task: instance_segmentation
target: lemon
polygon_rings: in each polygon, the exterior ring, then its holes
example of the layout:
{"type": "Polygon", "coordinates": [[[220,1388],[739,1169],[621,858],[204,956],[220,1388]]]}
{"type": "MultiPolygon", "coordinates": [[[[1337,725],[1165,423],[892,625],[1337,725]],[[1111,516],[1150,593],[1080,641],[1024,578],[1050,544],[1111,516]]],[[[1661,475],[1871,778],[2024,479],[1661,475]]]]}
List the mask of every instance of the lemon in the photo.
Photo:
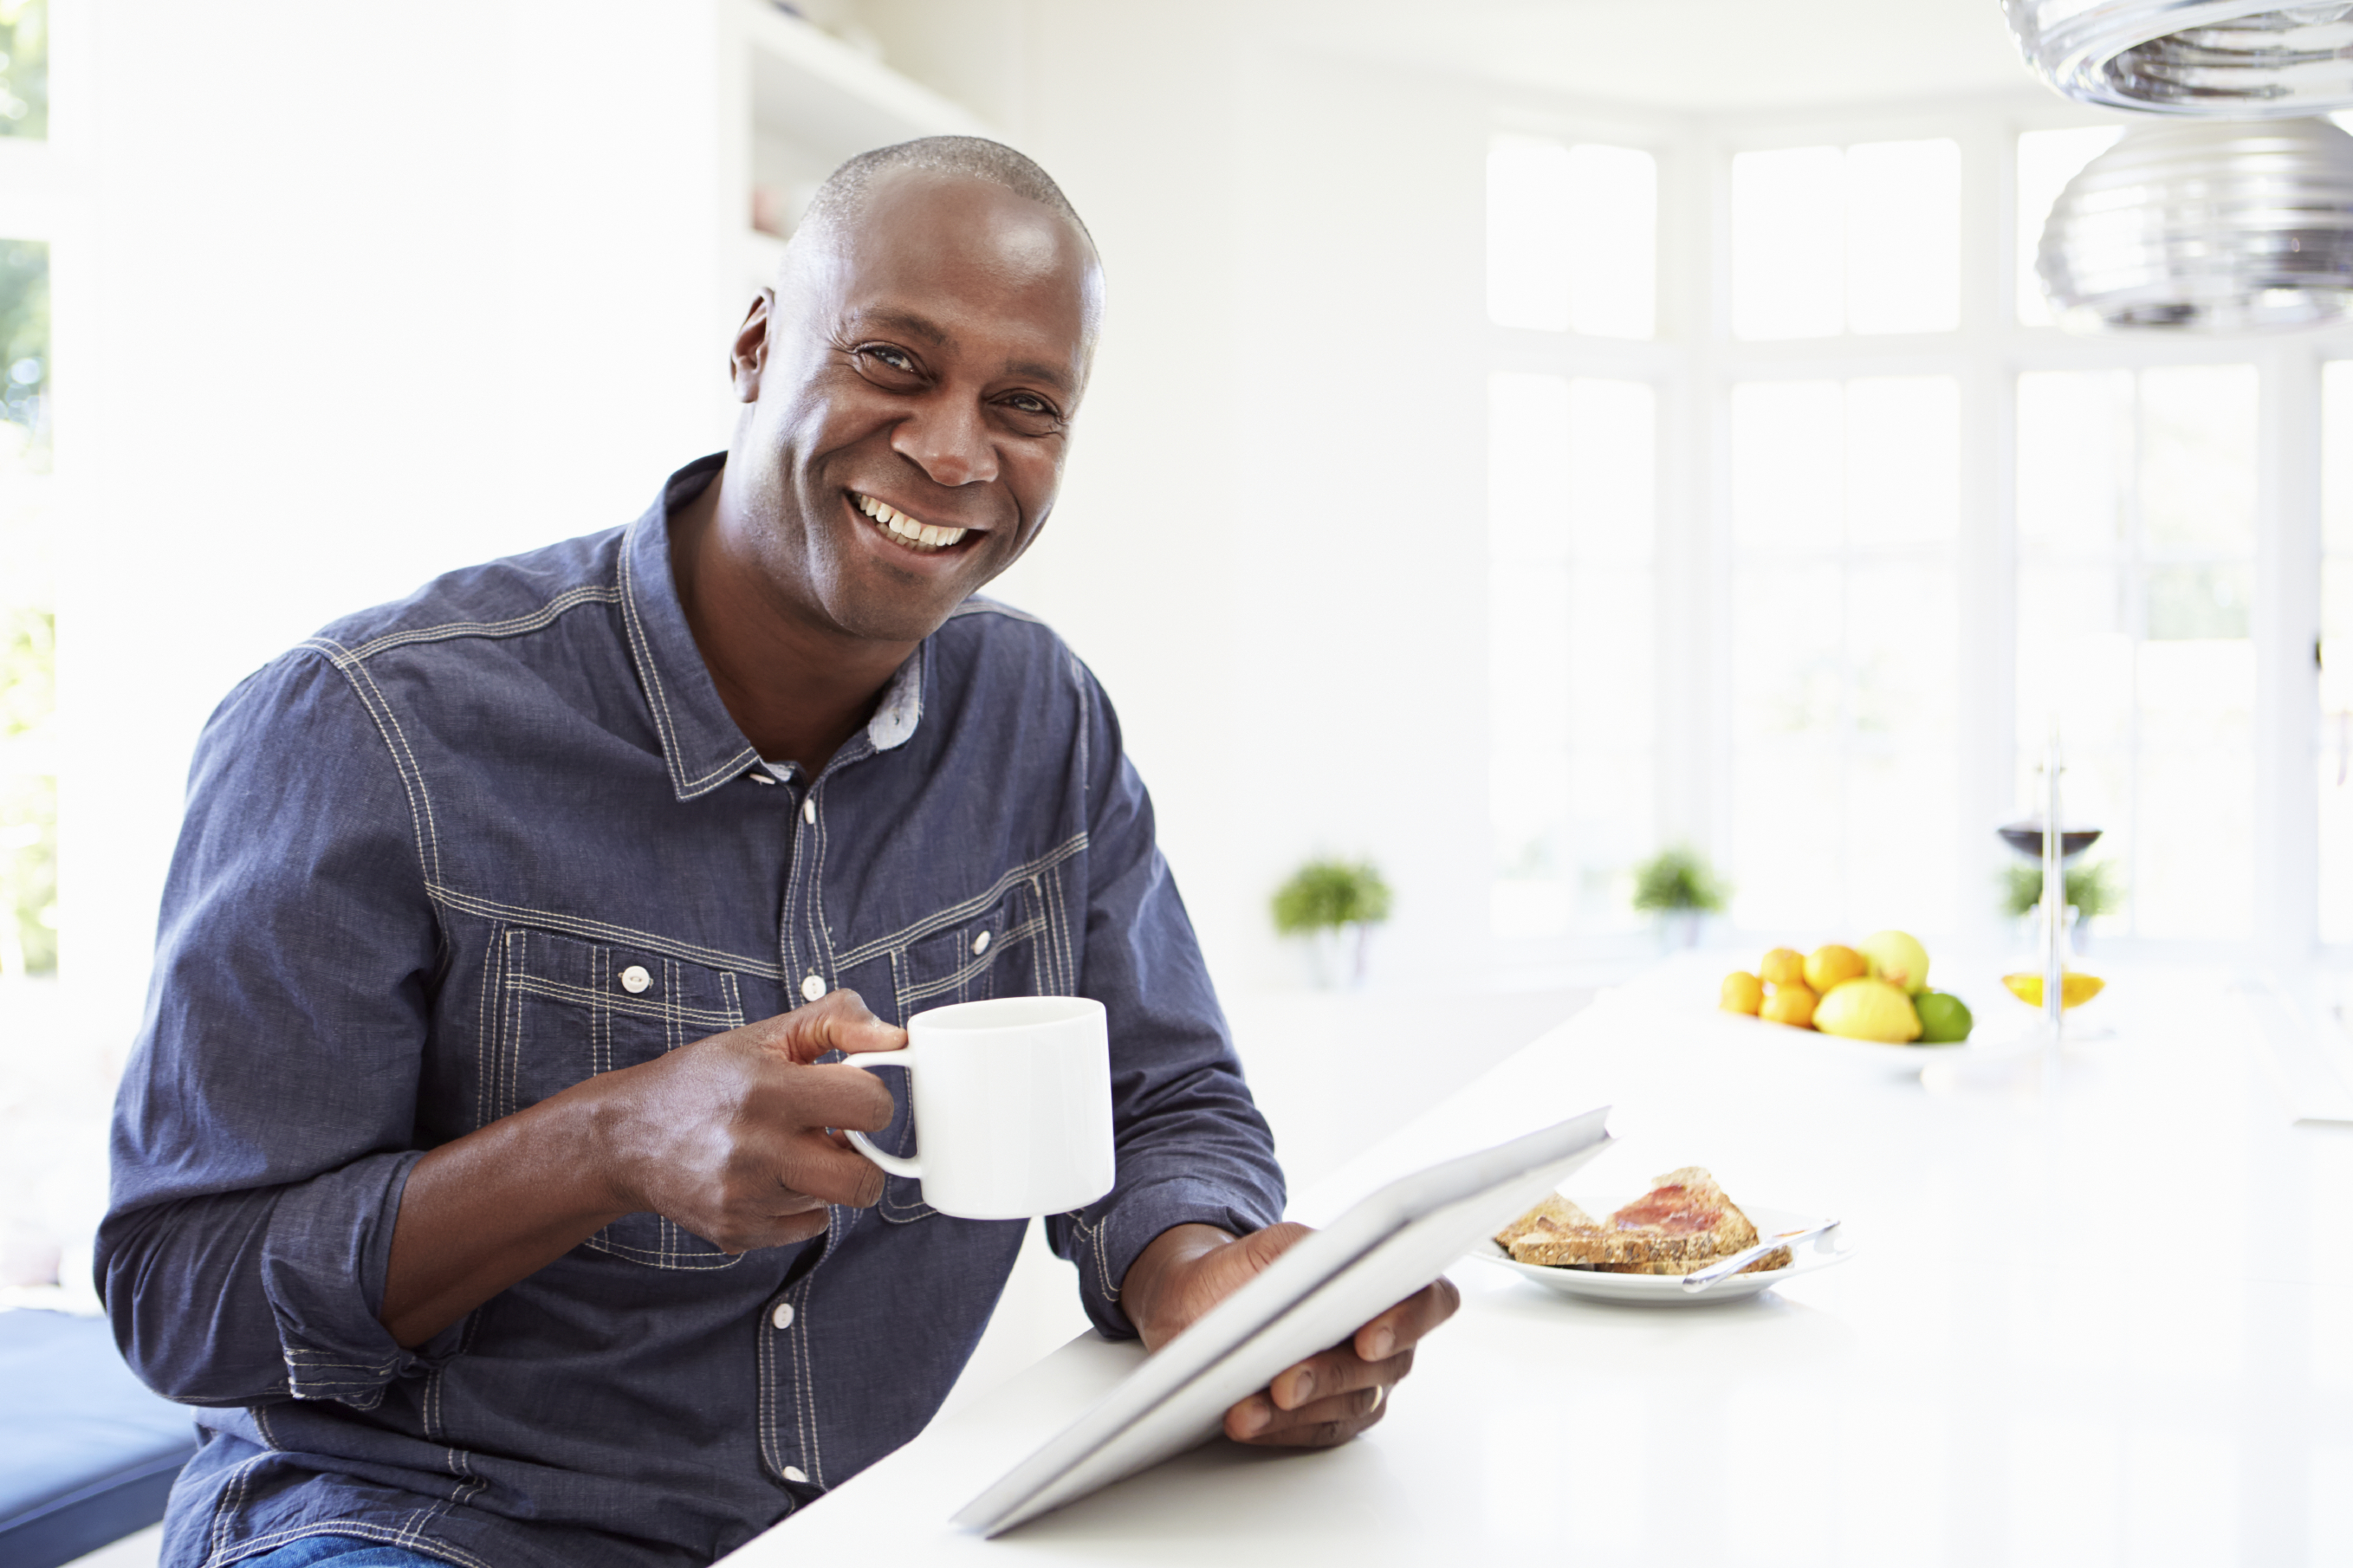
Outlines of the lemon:
{"type": "Polygon", "coordinates": [[[1973,1026],[1973,1018],[1969,1009],[1959,998],[1947,993],[1926,991],[1913,999],[1922,1027],[1919,1044],[1947,1044],[1966,1041],[1973,1026]]]}
{"type": "Polygon", "coordinates": [[[1777,986],[1804,984],[1804,955],[1786,947],[1777,947],[1763,955],[1757,973],[1765,984],[1777,986]]]}
{"type": "Polygon", "coordinates": [[[1869,963],[1871,974],[1915,996],[1926,991],[1930,960],[1924,947],[1915,938],[1901,931],[1888,930],[1875,933],[1857,945],[1860,952],[1869,963]]]}
{"type": "Polygon", "coordinates": [[[1905,1043],[1920,1037],[1922,1024],[1906,993],[1883,981],[1860,977],[1839,984],[1822,996],[1814,1015],[1814,1026],[1822,1032],[1847,1037],[1887,1043],[1905,1043]]]}
{"type": "MultiPolygon", "coordinates": [[[[2105,987],[2105,981],[2099,977],[2068,971],[2062,979],[2062,1009],[2078,1006],[2097,995],[2105,987]]],[[[2039,973],[2021,973],[2003,976],[2003,984],[2012,994],[2030,1005],[2041,1007],[2043,998],[2043,976],[2039,973]]]]}
{"type": "Polygon", "coordinates": [[[1767,1021],[1799,1027],[1810,1027],[1813,1021],[1817,1005],[1816,994],[1802,984],[1776,984],[1771,994],[1762,1005],[1759,1016],[1767,1021]]]}
{"type": "Polygon", "coordinates": [[[1819,995],[1825,995],[1842,982],[1866,976],[1868,968],[1864,958],[1852,948],[1838,944],[1828,944],[1816,950],[1804,960],[1804,983],[1819,995]]]}
{"type": "Polygon", "coordinates": [[[1726,975],[1722,984],[1720,994],[1720,1007],[1725,1011],[1752,1016],[1757,1013],[1764,1000],[1763,985],[1757,976],[1744,971],[1736,971],[1726,975]]]}

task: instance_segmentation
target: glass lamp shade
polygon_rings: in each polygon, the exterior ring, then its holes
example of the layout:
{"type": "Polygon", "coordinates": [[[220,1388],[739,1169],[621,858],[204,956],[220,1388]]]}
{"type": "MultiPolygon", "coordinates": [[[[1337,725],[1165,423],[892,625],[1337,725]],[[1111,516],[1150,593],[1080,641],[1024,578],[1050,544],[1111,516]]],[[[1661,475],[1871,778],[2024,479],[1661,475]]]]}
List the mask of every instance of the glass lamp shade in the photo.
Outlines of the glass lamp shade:
{"type": "Polygon", "coordinates": [[[2334,321],[2353,306],[2353,137],[2328,121],[2309,119],[2244,123],[2205,121],[2147,125],[2132,131],[2069,182],[2052,208],[2040,242],[2036,269],[2063,325],[2076,331],[2168,329],[2223,332],[2299,328],[2334,321]]]}
{"type": "Polygon", "coordinates": [[[2007,19],[2030,67],[2062,95],[2098,106],[2178,114],[2249,118],[2310,115],[2353,103],[2353,4],[2281,5],[2275,0],[2003,0],[2007,19]]]}

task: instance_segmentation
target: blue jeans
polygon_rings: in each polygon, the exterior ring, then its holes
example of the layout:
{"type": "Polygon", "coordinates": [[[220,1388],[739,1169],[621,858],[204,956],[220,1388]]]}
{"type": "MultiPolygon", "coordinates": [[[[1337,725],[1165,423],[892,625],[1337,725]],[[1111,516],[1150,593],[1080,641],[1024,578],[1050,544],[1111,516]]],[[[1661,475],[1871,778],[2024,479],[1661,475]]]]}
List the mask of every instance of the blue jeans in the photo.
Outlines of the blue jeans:
{"type": "Polygon", "coordinates": [[[347,1535],[322,1535],[304,1538],[260,1556],[246,1559],[237,1568],[304,1568],[330,1564],[336,1568],[449,1568],[444,1561],[399,1546],[347,1535]]]}

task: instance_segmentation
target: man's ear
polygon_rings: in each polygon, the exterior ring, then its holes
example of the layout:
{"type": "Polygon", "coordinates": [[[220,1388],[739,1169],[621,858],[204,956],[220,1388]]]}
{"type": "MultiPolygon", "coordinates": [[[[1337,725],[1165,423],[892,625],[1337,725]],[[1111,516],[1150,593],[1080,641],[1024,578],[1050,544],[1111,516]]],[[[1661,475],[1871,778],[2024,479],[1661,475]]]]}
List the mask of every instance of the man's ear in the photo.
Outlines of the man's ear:
{"type": "Polygon", "coordinates": [[[730,364],[732,387],[740,403],[750,404],[757,401],[768,351],[768,329],[774,310],[774,290],[764,287],[758,291],[731,348],[730,364]]]}

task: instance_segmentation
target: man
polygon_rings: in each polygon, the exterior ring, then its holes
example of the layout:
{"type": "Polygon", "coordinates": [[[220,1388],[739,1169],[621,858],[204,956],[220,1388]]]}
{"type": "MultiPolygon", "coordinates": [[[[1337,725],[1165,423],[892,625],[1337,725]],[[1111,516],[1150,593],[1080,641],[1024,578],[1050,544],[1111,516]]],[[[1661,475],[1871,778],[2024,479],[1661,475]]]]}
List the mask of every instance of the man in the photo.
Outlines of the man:
{"type": "MultiPolygon", "coordinates": [[[[867,153],[831,177],[733,346],[742,416],[728,453],[682,468],[637,524],[445,577],[407,600],[334,625],[238,687],[206,729],[165,902],[148,1020],[117,1111],[114,1205],[100,1236],[100,1282],[132,1365],[200,1414],[203,1446],[173,1494],[166,1563],[577,1564],[706,1562],[916,1435],[962,1368],[1012,1265],[1024,1227],[940,1216],[828,1131],[857,1128],[903,1152],[913,1142],[903,1091],[836,1057],[898,1047],[909,1011],[981,995],[1080,991],[1109,1008],[1120,1171],[1108,1198],[1048,1223],[1102,1331],[1162,1344],[1293,1241],[1268,1131],[1250,1102],[1115,722],[1093,679],[1045,627],[972,595],[1029,548],[1050,512],[1091,360],[1103,290],[1092,240],[1043,171],[996,143],[951,137],[867,153]]],[[[1363,1430],[1454,1296],[1443,1284],[1409,1300],[1229,1412],[1228,1435],[1250,1444],[1328,1444],[1363,1430]]]]}

